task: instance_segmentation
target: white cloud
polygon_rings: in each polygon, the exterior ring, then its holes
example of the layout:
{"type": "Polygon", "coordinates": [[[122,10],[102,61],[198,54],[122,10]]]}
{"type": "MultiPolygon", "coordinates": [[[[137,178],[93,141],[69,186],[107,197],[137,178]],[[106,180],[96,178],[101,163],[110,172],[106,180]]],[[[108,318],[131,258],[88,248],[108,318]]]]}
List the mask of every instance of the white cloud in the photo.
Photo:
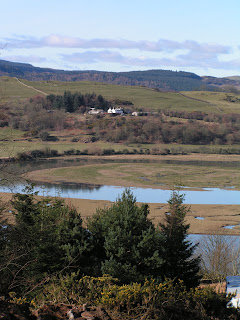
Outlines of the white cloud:
{"type": "Polygon", "coordinates": [[[206,52],[209,54],[225,54],[230,53],[231,49],[230,47],[212,43],[199,43],[195,41],[189,40],[181,42],[163,39],[156,41],[146,41],[148,40],[137,41],[122,39],[83,39],[75,37],[66,37],[59,35],[54,34],[40,38],[22,36],[18,36],[11,38],[2,39],[2,43],[8,43],[8,49],[21,48],[35,48],[50,47],[67,48],[90,49],[137,49],[141,51],[158,52],[172,52],[178,50],[187,50],[195,52],[206,52]]]}
{"type": "Polygon", "coordinates": [[[153,68],[164,68],[189,69],[193,68],[205,70],[211,69],[218,70],[238,70],[240,67],[240,60],[236,58],[239,54],[240,48],[232,48],[228,46],[215,43],[202,43],[192,40],[188,40],[180,42],[166,39],[160,39],[157,41],[148,41],[146,40],[136,41],[124,39],[106,39],[102,38],[92,39],[84,39],[77,37],[70,37],[53,34],[40,38],[18,35],[0,40],[2,44],[7,44],[4,51],[12,52],[13,56],[5,57],[6,60],[17,61],[32,63],[43,63],[50,65],[50,59],[59,65],[68,65],[70,70],[75,65],[81,65],[83,69],[86,65],[92,69],[96,66],[101,69],[101,65],[112,64],[132,69],[137,67],[146,69],[153,68]],[[27,55],[30,49],[33,55],[27,55]],[[26,56],[20,54],[23,52],[26,56]]]}
{"type": "Polygon", "coordinates": [[[148,68],[179,67],[189,67],[208,68],[221,69],[226,70],[240,67],[240,60],[223,61],[219,61],[216,57],[208,53],[192,53],[182,54],[177,56],[173,58],[153,58],[141,55],[142,56],[132,57],[124,55],[116,51],[104,50],[106,51],[84,51],[86,52],[67,54],[61,55],[64,61],[67,61],[71,63],[77,63],[82,64],[87,63],[92,64],[102,62],[116,63],[125,65],[134,66],[139,66],[148,68]]]}

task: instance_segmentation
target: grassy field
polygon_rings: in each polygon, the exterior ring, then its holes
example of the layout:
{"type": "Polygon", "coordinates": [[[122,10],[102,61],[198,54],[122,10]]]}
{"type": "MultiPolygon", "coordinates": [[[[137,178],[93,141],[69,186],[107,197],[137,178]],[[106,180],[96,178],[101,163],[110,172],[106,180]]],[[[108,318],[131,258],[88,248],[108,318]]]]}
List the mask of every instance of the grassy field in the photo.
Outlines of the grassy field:
{"type": "Polygon", "coordinates": [[[50,169],[32,172],[28,174],[28,179],[39,181],[60,183],[64,182],[83,183],[92,183],[104,185],[111,185],[132,187],[171,188],[176,185],[181,185],[193,188],[200,188],[207,187],[212,188],[216,187],[221,188],[234,186],[240,190],[240,168],[225,167],[223,162],[221,167],[215,166],[189,165],[183,160],[181,164],[144,163],[124,163],[83,165],[78,167],[70,167],[50,169]]]}
{"type": "MultiPolygon", "coordinates": [[[[198,234],[213,234],[238,235],[240,230],[238,226],[232,229],[225,229],[224,226],[233,225],[238,225],[239,223],[240,213],[239,206],[235,205],[191,205],[190,210],[186,217],[186,222],[190,224],[190,228],[189,233],[198,234]],[[200,216],[202,220],[198,219],[200,216]]],[[[97,208],[105,208],[110,207],[112,203],[110,201],[98,200],[70,199],[65,199],[66,204],[75,207],[82,217],[85,224],[87,217],[91,216],[95,213],[97,208]]],[[[165,213],[168,212],[168,204],[155,204],[149,204],[150,212],[149,217],[157,227],[159,223],[164,221],[165,213]]],[[[13,219],[7,210],[12,209],[9,201],[11,200],[12,194],[6,193],[0,193],[0,198],[4,203],[8,203],[5,215],[6,218],[10,218],[13,223],[13,219]]]]}
{"type": "Polygon", "coordinates": [[[4,103],[5,102],[11,100],[15,100],[20,98],[27,98],[36,95],[36,91],[33,90],[24,86],[20,83],[15,78],[7,77],[0,77],[0,96],[4,103]]]}
{"type": "MultiPolygon", "coordinates": [[[[28,141],[28,139],[22,139],[17,141],[9,140],[11,141],[0,141],[0,158],[10,157],[14,157],[20,152],[25,152],[38,149],[43,149],[48,148],[56,150],[60,153],[72,149],[76,149],[83,150],[87,149],[94,153],[98,149],[114,149],[115,151],[119,151],[125,149],[131,151],[142,148],[143,150],[148,149],[151,151],[154,148],[166,148],[174,152],[195,153],[216,152],[220,149],[230,149],[228,148],[240,149],[239,146],[218,145],[208,146],[200,146],[173,144],[175,145],[167,144],[131,144],[127,145],[121,144],[104,142],[84,143],[79,143],[81,142],[74,143],[69,140],[67,141],[49,142],[45,142],[38,140],[34,140],[28,141]]],[[[0,137],[2,136],[0,129],[0,137]]]]}
{"type": "Polygon", "coordinates": [[[26,137],[26,132],[4,127],[6,128],[0,128],[0,157],[15,157],[18,153],[48,148],[56,150],[61,154],[65,151],[72,149],[77,149],[82,151],[86,149],[93,151],[99,149],[113,149],[116,151],[120,151],[127,148],[130,151],[143,149],[143,151],[147,149],[153,150],[153,148],[162,149],[169,149],[173,153],[217,153],[219,149],[240,149],[240,146],[236,145],[193,145],[171,144],[128,144],[112,143],[100,141],[87,143],[83,142],[83,141],[88,139],[88,136],[83,134],[81,130],[73,129],[74,130],[69,129],[58,131],[50,131],[51,135],[57,136],[59,140],[55,142],[51,141],[44,141],[31,137],[26,137]],[[73,137],[80,140],[77,142],[72,142],[73,137]]]}
{"type": "Polygon", "coordinates": [[[189,91],[187,92],[181,92],[185,95],[184,96],[209,102],[211,105],[211,107],[215,109],[214,113],[239,113],[240,111],[240,95],[230,94],[231,93],[218,92],[198,91],[189,91]],[[228,96],[236,99],[236,102],[231,102],[227,100],[228,96]]]}
{"type": "Polygon", "coordinates": [[[33,82],[25,80],[20,81],[31,88],[24,86],[14,78],[2,77],[0,79],[0,87],[5,100],[9,99],[31,97],[39,93],[32,88],[42,91],[47,94],[63,94],[65,90],[73,92],[90,93],[94,92],[102,95],[107,99],[113,100],[115,99],[128,100],[132,102],[136,108],[142,108],[152,110],[167,109],[191,111],[213,112],[217,113],[222,112],[240,112],[240,102],[235,103],[231,103],[225,100],[227,94],[223,93],[198,91],[196,92],[183,92],[184,95],[174,92],[158,92],[153,89],[142,87],[113,85],[94,82],[70,82],[48,81],[43,81],[33,82]]]}

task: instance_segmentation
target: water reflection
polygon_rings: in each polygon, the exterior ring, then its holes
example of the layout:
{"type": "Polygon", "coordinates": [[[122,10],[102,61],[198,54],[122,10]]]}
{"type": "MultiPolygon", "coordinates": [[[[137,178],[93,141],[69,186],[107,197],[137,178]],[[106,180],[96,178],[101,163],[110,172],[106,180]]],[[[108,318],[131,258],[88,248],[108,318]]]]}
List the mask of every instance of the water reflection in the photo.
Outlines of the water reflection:
{"type": "Polygon", "coordinates": [[[189,161],[166,159],[157,160],[153,159],[112,159],[108,158],[106,159],[99,158],[101,159],[82,158],[60,159],[55,158],[53,159],[39,159],[31,161],[22,161],[15,163],[11,163],[9,166],[10,169],[16,170],[20,173],[29,172],[31,171],[47,169],[63,167],[76,166],[87,164],[94,164],[94,163],[98,164],[111,163],[154,163],[182,165],[210,166],[219,167],[240,167],[240,161],[209,161],[189,160],[189,161]]]}
{"type": "MultiPolygon", "coordinates": [[[[203,161],[193,160],[187,161],[175,160],[123,159],[118,160],[112,159],[104,159],[74,158],[72,159],[50,159],[13,163],[9,169],[17,171],[19,173],[30,172],[30,171],[63,167],[76,166],[88,164],[117,163],[132,163],[134,162],[147,163],[178,164],[185,165],[237,167],[240,167],[240,162],[236,161],[203,161]]],[[[117,197],[121,195],[125,188],[124,187],[108,186],[103,186],[91,184],[80,184],[62,183],[57,185],[49,183],[36,185],[35,190],[39,192],[40,195],[59,196],[70,198],[77,198],[95,200],[104,200],[115,201],[117,197]]],[[[240,191],[234,190],[234,188],[221,189],[215,188],[204,188],[203,191],[191,191],[186,187],[182,192],[185,196],[185,203],[192,204],[240,204],[240,191]]],[[[154,203],[166,203],[171,195],[172,190],[166,190],[146,188],[130,188],[139,202],[154,203]]],[[[24,184],[17,182],[14,187],[10,189],[0,185],[0,192],[21,192],[24,188],[24,184]]]]}
{"type": "MultiPolygon", "coordinates": [[[[74,198],[94,200],[104,200],[115,201],[122,193],[125,189],[124,187],[81,184],[73,184],[65,183],[57,185],[48,183],[44,184],[39,184],[35,186],[34,191],[38,191],[40,195],[59,196],[67,198],[74,198]]],[[[214,188],[204,188],[203,191],[192,191],[185,189],[179,192],[185,195],[185,203],[190,204],[212,204],[221,205],[240,204],[240,191],[214,188]]],[[[155,203],[167,203],[173,190],[168,190],[145,188],[137,188],[130,188],[138,202],[155,203]]],[[[15,187],[10,190],[5,186],[0,187],[0,192],[23,192],[24,185],[20,183],[15,185],[15,187]]]]}

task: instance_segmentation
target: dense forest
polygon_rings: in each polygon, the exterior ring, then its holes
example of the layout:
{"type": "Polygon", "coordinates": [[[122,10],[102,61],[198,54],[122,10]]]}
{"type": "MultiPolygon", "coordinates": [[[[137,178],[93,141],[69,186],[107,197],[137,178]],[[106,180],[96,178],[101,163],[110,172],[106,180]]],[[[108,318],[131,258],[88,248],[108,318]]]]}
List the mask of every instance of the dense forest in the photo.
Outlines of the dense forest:
{"type": "Polygon", "coordinates": [[[33,81],[47,80],[68,81],[90,81],[101,82],[120,85],[140,86],[144,86],[152,88],[155,88],[166,91],[187,91],[204,89],[205,90],[214,90],[218,87],[224,86],[239,86],[239,81],[226,78],[201,77],[193,73],[180,71],[162,70],[133,71],[127,72],[115,72],[93,71],[68,71],[35,67],[30,64],[18,63],[0,60],[0,76],[8,76],[21,78],[33,81]]]}

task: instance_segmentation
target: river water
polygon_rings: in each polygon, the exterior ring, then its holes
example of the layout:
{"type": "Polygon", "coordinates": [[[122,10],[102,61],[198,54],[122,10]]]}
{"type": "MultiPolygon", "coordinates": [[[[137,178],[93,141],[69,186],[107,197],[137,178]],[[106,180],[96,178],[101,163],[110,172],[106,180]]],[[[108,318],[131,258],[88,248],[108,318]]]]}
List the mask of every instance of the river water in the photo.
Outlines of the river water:
{"type": "MultiPolygon", "coordinates": [[[[66,184],[59,185],[49,184],[37,184],[34,189],[34,191],[38,191],[39,195],[58,196],[66,198],[73,198],[95,200],[104,200],[115,201],[125,189],[124,187],[108,186],[101,186],[74,184],[76,185],[66,184]]],[[[186,188],[180,191],[180,193],[185,195],[185,203],[190,204],[206,204],[229,205],[233,204],[237,205],[240,204],[240,191],[229,189],[207,188],[202,189],[203,191],[191,191],[186,188]]],[[[171,195],[172,191],[168,190],[145,188],[130,188],[138,202],[153,203],[167,203],[171,195]]],[[[0,186],[0,192],[23,192],[24,184],[17,184],[10,189],[8,187],[0,186]]]]}
{"type": "MultiPolygon", "coordinates": [[[[40,195],[59,196],[67,198],[76,198],[94,200],[106,200],[113,201],[122,194],[125,188],[124,187],[81,184],[62,183],[61,185],[45,183],[47,184],[37,184],[34,191],[38,191],[40,195]]],[[[190,204],[214,204],[223,205],[240,204],[240,191],[234,189],[234,187],[226,189],[212,188],[205,188],[193,191],[185,187],[179,192],[185,194],[185,203],[190,204]]],[[[132,161],[111,160],[95,159],[91,160],[87,159],[50,159],[46,160],[42,160],[13,164],[11,169],[21,173],[26,172],[44,169],[62,167],[77,166],[86,164],[103,163],[142,162],[153,162],[155,161],[144,160],[132,161]]],[[[166,203],[171,195],[172,190],[167,190],[147,188],[130,188],[139,202],[154,203],[166,203]]],[[[169,160],[158,160],[157,163],[208,166],[240,167],[240,162],[236,161],[232,162],[212,161],[191,161],[169,160]]],[[[24,187],[23,183],[17,182],[11,190],[5,186],[0,186],[0,192],[23,192],[24,187]]]]}
{"type": "MultiPolygon", "coordinates": [[[[122,193],[125,189],[124,187],[112,186],[63,183],[61,185],[57,184],[51,184],[47,183],[43,184],[40,183],[35,185],[34,190],[39,192],[39,195],[58,196],[69,198],[74,198],[94,200],[104,200],[115,201],[122,193]]],[[[223,205],[240,204],[240,191],[234,189],[234,187],[226,189],[212,188],[205,188],[193,191],[186,188],[181,189],[180,193],[185,195],[185,204],[210,204],[223,205]]],[[[92,160],[82,159],[50,159],[46,160],[42,160],[13,164],[11,170],[22,173],[31,171],[51,168],[75,166],[94,163],[139,162],[151,162],[149,161],[120,161],[96,159],[92,160]]],[[[167,190],[147,188],[130,188],[138,202],[153,203],[167,203],[171,195],[172,190],[167,190]]],[[[194,165],[215,166],[240,167],[240,162],[221,162],[199,161],[189,161],[185,162],[177,160],[160,160],[159,163],[194,165]]],[[[25,183],[17,182],[10,188],[0,184],[0,192],[23,192],[26,185],[25,183]]],[[[189,240],[195,243],[201,241],[206,236],[202,235],[189,235],[189,240]]]]}

